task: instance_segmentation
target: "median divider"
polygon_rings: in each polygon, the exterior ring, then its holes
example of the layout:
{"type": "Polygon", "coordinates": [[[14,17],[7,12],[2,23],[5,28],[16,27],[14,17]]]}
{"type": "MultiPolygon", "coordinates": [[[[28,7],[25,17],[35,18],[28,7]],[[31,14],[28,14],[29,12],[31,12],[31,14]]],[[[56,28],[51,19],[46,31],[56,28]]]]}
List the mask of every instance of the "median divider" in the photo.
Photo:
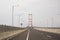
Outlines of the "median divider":
{"type": "Polygon", "coordinates": [[[49,28],[51,29],[47,28],[33,28],[40,31],[50,32],[53,33],[60,34],[60,29],[54,28],[56,29],[49,28]]]}

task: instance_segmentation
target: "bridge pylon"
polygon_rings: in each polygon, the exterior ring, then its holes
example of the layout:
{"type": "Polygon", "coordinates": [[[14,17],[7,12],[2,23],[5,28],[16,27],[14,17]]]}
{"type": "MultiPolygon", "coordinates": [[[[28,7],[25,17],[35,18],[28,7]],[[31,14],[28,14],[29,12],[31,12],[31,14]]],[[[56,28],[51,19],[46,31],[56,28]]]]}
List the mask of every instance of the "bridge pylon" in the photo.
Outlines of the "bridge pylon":
{"type": "Polygon", "coordinates": [[[32,20],[32,14],[28,14],[28,25],[29,27],[33,27],[32,20]]]}

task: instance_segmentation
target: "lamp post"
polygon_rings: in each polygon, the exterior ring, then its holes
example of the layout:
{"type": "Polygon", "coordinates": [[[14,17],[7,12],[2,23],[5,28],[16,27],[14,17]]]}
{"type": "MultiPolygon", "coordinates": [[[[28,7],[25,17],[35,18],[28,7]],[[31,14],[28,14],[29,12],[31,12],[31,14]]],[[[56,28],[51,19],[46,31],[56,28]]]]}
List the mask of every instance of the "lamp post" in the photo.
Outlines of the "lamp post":
{"type": "Polygon", "coordinates": [[[48,26],[48,18],[47,20],[47,28],[48,26]]]}
{"type": "Polygon", "coordinates": [[[20,6],[18,5],[13,5],[12,8],[12,26],[14,26],[14,7],[20,6]]]}
{"type": "Polygon", "coordinates": [[[13,20],[15,19],[13,19],[14,15],[13,17],[14,13],[14,4],[12,7],[12,27],[14,24],[13,20]]]}
{"type": "Polygon", "coordinates": [[[22,24],[21,19],[22,15],[25,15],[21,13],[21,14],[18,15],[19,19],[18,23],[19,21],[19,26],[21,26],[22,28],[23,22],[22,24]]]}
{"type": "Polygon", "coordinates": [[[54,22],[53,19],[54,21],[53,17],[51,18],[52,22],[52,28],[54,25],[53,26],[54,22]]]}
{"type": "Polygon", "coordinates": [[[19,16],[19,27],[20,25],[20,14],[19,16]]]}
{"type": "MultiPolygon", "coordinates": [[[[60,25],[59,23],[60,23],[59,19],[60,21],[60,14],[56,14],[57,18],[57,24],[59,24],[60,25]]],[[[56,27],[60,27],[60,26],[58,26],[56,27]]]]}

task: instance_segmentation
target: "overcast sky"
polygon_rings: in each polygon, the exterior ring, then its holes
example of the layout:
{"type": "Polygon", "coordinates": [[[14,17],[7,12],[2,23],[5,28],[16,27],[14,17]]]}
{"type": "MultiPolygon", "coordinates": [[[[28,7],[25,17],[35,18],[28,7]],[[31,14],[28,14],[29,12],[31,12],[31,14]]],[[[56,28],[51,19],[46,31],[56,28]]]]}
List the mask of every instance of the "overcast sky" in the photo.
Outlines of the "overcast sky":
{"type": "Polygon", "coordinates": [[[20,16],[20,20],[21,18],[20,22],[24,23],[23,24],[23,26],[27,26],[28,24],[28,14],[30,14],[30,12],[33,16],[33,25],[36,26],[41,27],[46,26],[44,27],[49,26],[50,28],[53,24],[54,27],[60,27],[60,0],[0,0],[0,24],[2,24],[6,25],[4,24],[8,25],[12,25],[12,6],[14,5],[15,6],[14,9],[14,24],[15,26],[19,26],[19,14],[20,16]],[[17,6],[18,5],[20,6],[17,6]]]}

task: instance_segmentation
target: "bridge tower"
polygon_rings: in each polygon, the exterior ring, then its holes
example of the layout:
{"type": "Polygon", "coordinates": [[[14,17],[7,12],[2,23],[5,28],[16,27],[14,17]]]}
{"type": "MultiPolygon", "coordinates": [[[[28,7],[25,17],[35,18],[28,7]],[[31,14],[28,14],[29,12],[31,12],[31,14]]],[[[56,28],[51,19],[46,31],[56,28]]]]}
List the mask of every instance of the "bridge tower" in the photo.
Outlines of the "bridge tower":
{"type": "Polygon", "coordinates": [[[32,14],[28,14],[28,26],[30,27],[34,26],[32,24],[32,14]]]}

